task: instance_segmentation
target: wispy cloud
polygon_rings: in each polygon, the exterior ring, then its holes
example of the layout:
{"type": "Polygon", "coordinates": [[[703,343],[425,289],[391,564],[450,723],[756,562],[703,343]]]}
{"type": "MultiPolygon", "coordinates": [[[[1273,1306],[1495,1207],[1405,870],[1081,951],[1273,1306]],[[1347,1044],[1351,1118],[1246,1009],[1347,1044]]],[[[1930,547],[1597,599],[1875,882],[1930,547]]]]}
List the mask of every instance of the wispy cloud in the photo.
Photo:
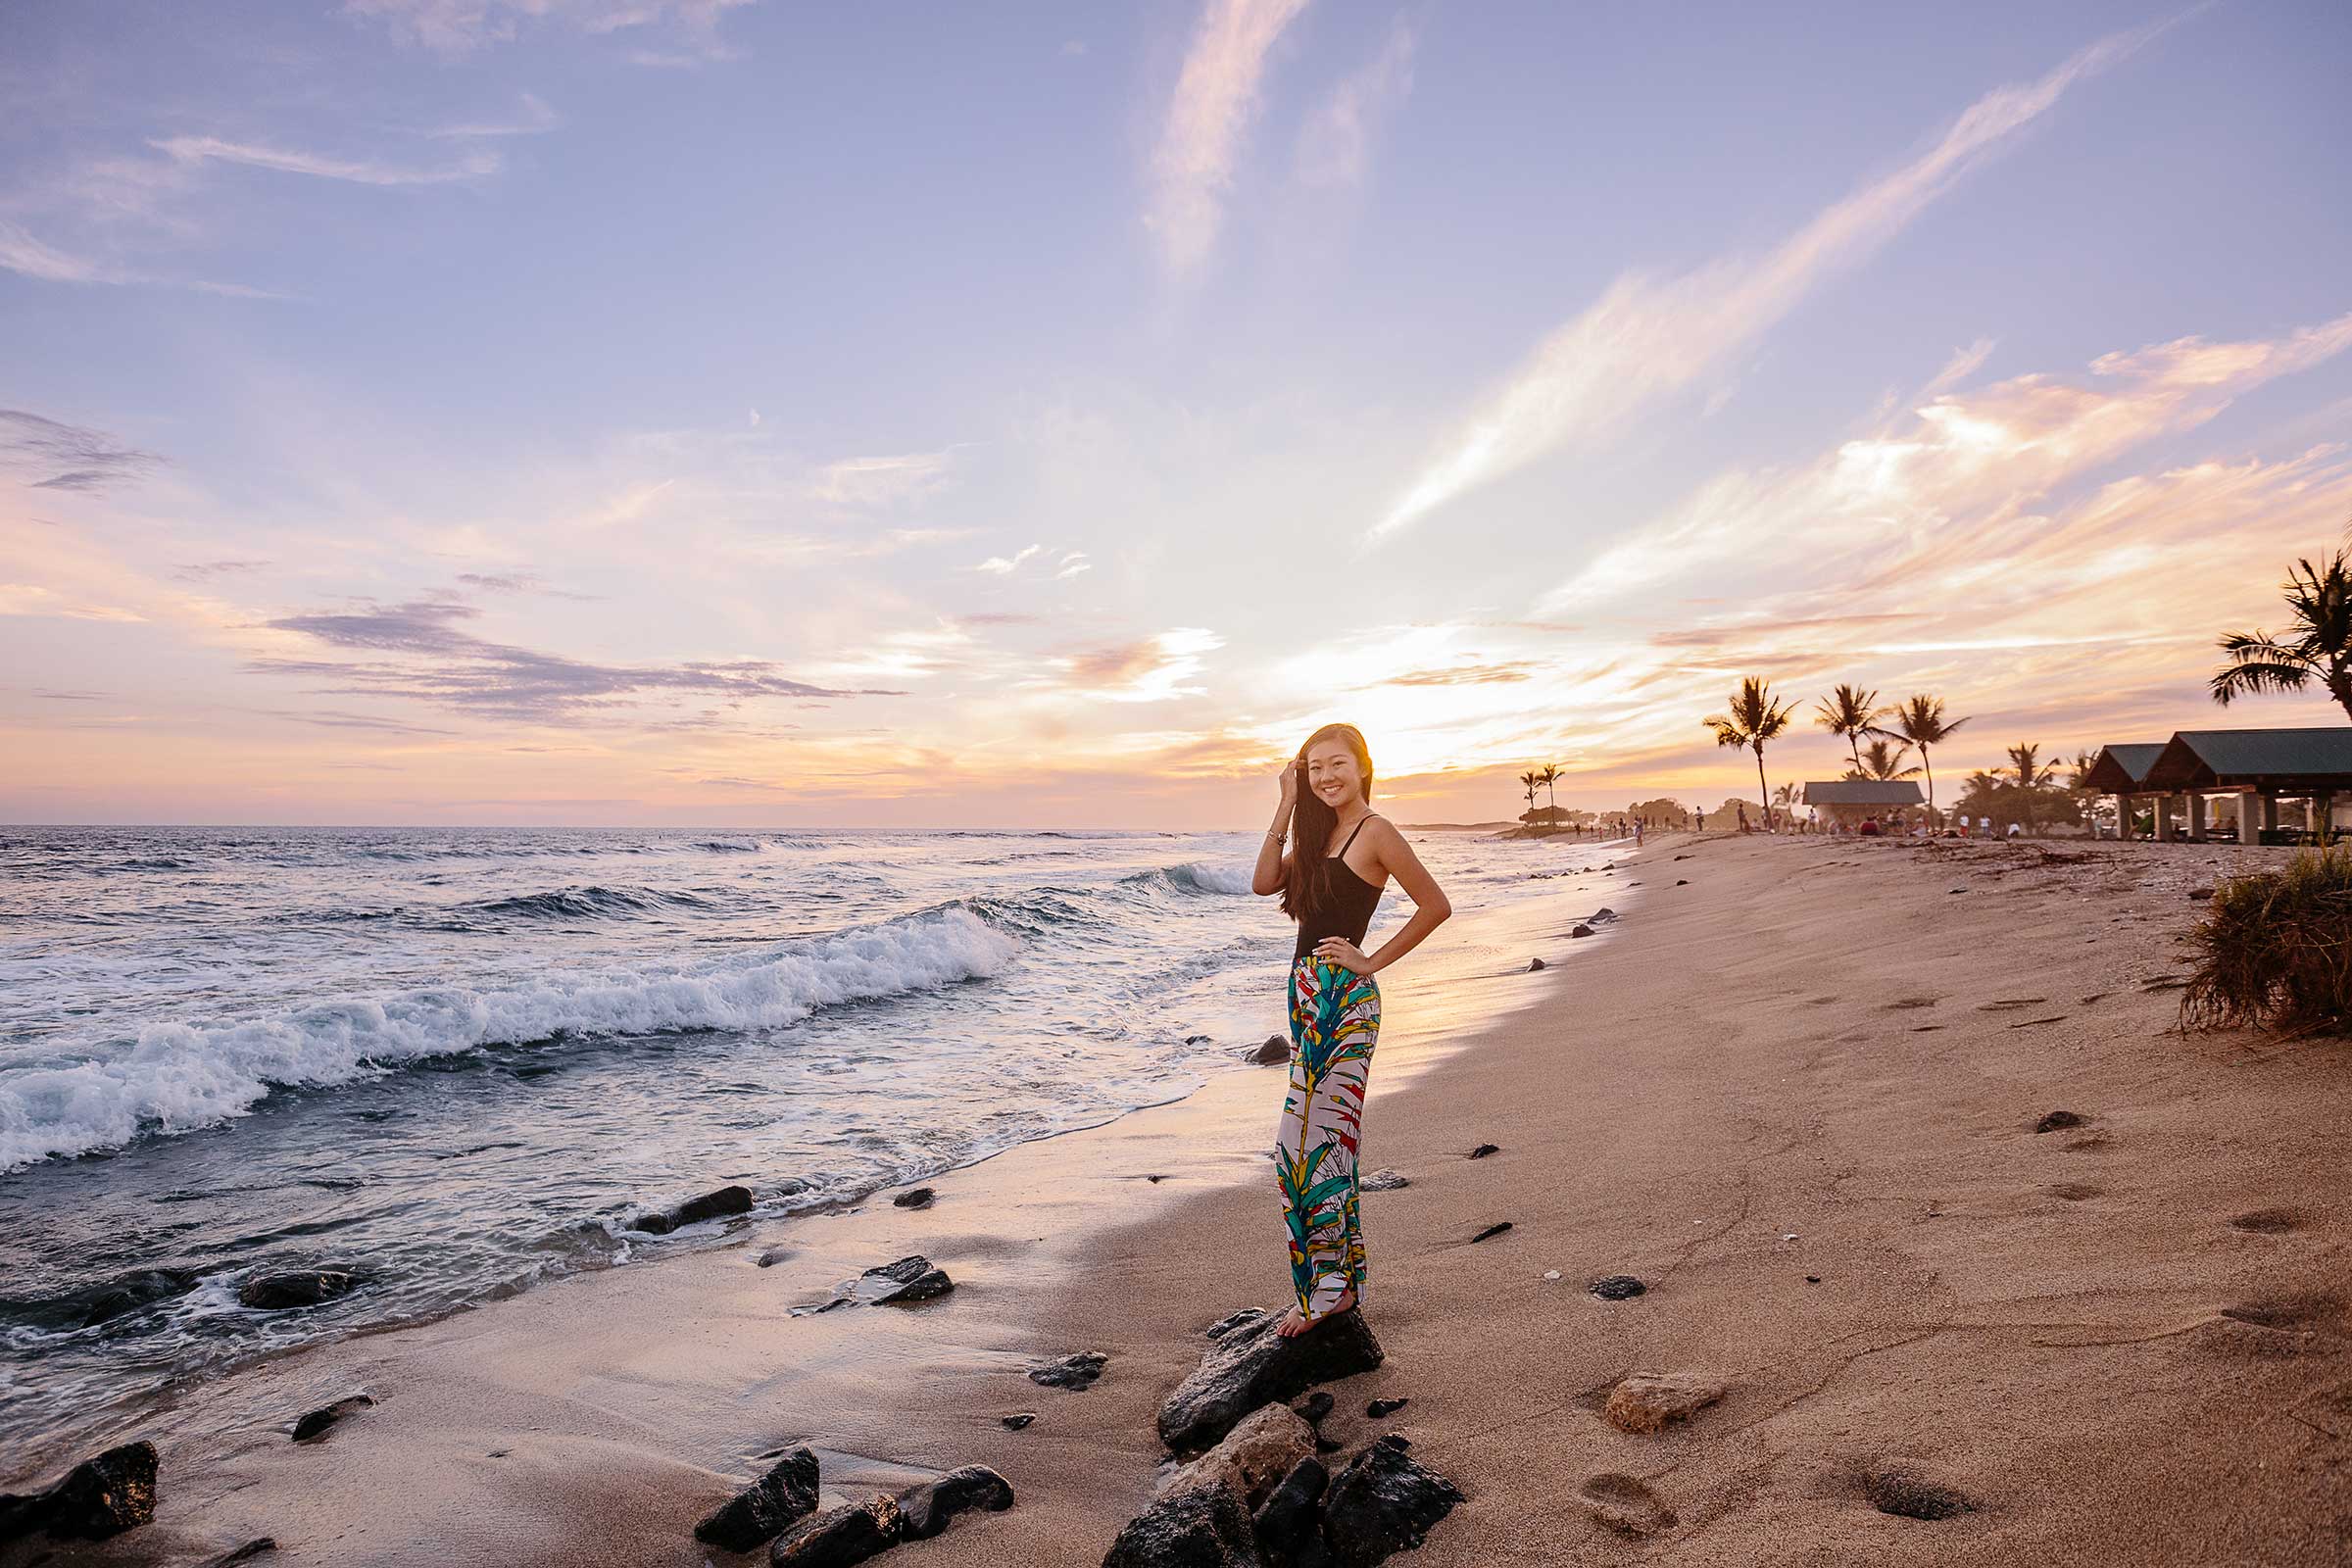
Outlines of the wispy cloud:
{"type": "Polygon", "coordinates": [[[816,473],[809,489],[817,500],[836,505],[867,507],[889,506],[915,500],[946,483],[951,460],[949,451],[846,459],[827,465],[816,473]]]}
{"type": "Polygon", "coordinates": [[[1566,444],[1616,428],[1698,379],[1783,318],[1823,279],[1860,263],[1884,245],[1974,165],[2050,110],[2071,86],[2122,59],[2170,24],[2163,23],[2101,39],[2034,82],[1998,88],[1974,103],[1926,154],[1827,209],[1776,249],[1761,258],[1725,258],[1674,278],[1622,274],[1588,311],[1550,334],[1511,377],[1469,416],[1369,533],[1374,540],[1402,529],[1466,492],[1502,477],[1566,444]]]}
{"type": "Polygon", "coordinates": [[[1300,131],[1295,162],[1300,179],[1309,185],[1348,187],[1363,184],[1369,170],[1371,145],[1379,122],[1410,94],[1417,34],[1411,23],[1401,16],[1395,21],[1374,59],[1340,82],[1309,116],[1300,131]]]}
{"type": "Polygon", "coordinates": [[[1268,54],[1286,27],[1303,10],[1307,0],[1208,0],[1177,81],[1151,169],[1152,195],[1145,220],[1157,238],[1167,270],[1180,279],[1194,274],[1211,254],[1221,221],[1224,200],[1249,123],[1254,113],[1268,54]]]}
{"type": "Polygon", "coordinates": [[[351,15],[381,20],[396,38],[453,57],[517,39],[526,24],[560,23],[596,35],[640,29],[663,34],[676,42],[672,49],[636,51],[631,57],[651,56],[638,63],[659,64],[725,57],[732,53],[717,37],[720,17],[756,0],[346,0],[345,11],[351,15]]]}
{"type": "Polygon", "coordinates": [[[122,444],[102,432],[70,425],[23,411],[0,409],[0,466],[36,477],[24,480],[29,488],[93,493],[138,478],[161,462],[156,456],[122,444]]]}
{"type": "Polygon", "coordinates": [[[1202,628],[1175,628],[1164,632],[1113,645],[1084,649],[1051,657],[1046,662],[1057,672],[1052,678],[1021,683],[1027,689],[1064,692],[1099,701],[1125,703],[1154,703],[1202,694],[1205,688],[1189,683],[1204,669],[1207,655],[1224,645],[1222,638],[1202,628]]]}
{"type": "Polygon", "coordinates": [[[149,144],[180,164],[218,162],[375,186],[401,186],[451,183],[496,173],[502,162],[494,151],[482,150],[466,154],[455,163],[436,168],[416,168],[342,159],[257,144],[232,142],[210,136],[181,136],[152,140],[149,144]]]}
{"type": "Polygon", "coordinates": [[[525,91],[519,94],[519,113],[513,119],[463,122],[434,128],[424,133],[435,138],[464,138],[498,137],[540,134],[555,129],[561,122],[560,116],[535,94],[525,91]]]}
{"type": "Polygon", "coordinates": [[[435,600],[385,606],[364,601],[358,608],[294,615],[269,621],[266,629],[298,635],[338,649],[393,656],[371,663],[263,656],[246,662],[249,672],[303,677],[333,683],[316,689],[329,693],[405,698],[477,715],[534,720],[575,720],[655,698],[704,697],[732,702],[760,697],[828,698],[905,695],[890,690],[831,688],[790,678],[765,660],[693,661],[655,666],[603,665],[479,638],[461,628],[482,612],[463,603],[435,600]]]}

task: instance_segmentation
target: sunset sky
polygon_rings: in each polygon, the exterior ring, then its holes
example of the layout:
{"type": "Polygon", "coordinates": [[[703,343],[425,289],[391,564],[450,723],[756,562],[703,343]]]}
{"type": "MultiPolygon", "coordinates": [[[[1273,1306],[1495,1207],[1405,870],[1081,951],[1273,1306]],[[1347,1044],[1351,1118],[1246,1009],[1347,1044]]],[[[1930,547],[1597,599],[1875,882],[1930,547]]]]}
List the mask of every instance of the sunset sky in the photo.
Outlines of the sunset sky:
{"type": "MultiPolygon", "coordinates": [[[[1754,795],[1752,760],[1717,749],[1699,721],[1751,672],[1807,706],[1836,681],[1940,696],[1971,724],[1935,760],[1939,785],[2025,740],[2056,753],[2195,727],[2343,722],[2319,695],[2216,708],[2203,692],[2221,631],[2280,624],[2278,584],[2295,557],[2337,549],[2352,514],[2352,8],[2339,4],[1657,7],[1214,0],[1122,6],[787,5],[778,0],[11,0],[0,27],[0,821],[1258,826],[1279,760],[1329,718],[1362,726],[1401,820],[1509,816],[1525,767],[1559,762],[1563,806],[1754,795]]],[[[1766,757],[1775,778],[1836,777],[1844,747],[1809,722],[1766,757]]]]}

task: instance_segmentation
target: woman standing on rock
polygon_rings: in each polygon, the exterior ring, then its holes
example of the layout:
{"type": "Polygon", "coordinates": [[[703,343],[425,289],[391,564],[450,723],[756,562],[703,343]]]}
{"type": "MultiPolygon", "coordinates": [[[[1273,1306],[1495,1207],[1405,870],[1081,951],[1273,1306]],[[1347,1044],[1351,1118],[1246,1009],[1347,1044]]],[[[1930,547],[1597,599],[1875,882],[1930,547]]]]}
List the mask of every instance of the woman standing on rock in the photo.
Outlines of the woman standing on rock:
{"type": "Polygon", "coordinates": [[[1380,1020],[1380,993],[1372,976],[1419,945],[1451,911],[1449,903],[1396,827],[1369,810],[1374,772],[1365,740],[1352,725],[1334,724],[1317,729],[1281,776],[1280,803],[1253,870],[1252,891],[1260,896],[1281,895],[1281,909],[1299,923],[1288,991],[1293,1051],[1276,1152],[1297,1303],[1277,1331],[1286,1338],[1357,1303],[1366,1274],[1358,1212],[1357,1158],[1361,1111],[1380,1020]],[[1378,900],[1393,875],[1416,905],[1408,922],[1369,956],[1359,949],[1378,900]],[[1295,834],[1295,851],[1285,854],[1284,838],[1295,834]]]}

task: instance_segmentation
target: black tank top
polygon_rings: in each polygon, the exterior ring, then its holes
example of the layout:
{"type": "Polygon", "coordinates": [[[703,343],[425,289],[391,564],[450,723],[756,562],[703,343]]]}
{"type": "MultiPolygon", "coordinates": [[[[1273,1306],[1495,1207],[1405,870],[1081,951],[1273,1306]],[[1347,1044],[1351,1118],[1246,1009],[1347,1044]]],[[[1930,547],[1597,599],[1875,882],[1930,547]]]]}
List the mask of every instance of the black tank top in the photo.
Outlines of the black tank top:
{"type": "Polygon", "coordinates": [[[1327,858],[1332,863],[1329,906],[1301,918],[1294,961],[1310,954],[1327,937],[1342,937],[1360,947],[1384,888],[1371,885],[1346,865],[1344,856],[1372,814],[1367,812],[1343,845],[1339,855],[1327,858]]]}

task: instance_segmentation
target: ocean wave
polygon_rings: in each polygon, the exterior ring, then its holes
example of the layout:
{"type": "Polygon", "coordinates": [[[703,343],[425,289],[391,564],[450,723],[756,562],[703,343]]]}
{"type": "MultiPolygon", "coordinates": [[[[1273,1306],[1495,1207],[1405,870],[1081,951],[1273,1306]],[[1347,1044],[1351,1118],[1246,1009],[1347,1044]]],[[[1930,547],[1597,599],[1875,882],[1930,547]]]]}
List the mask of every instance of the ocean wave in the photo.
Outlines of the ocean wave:
{"type": "Polygon", "coordinates": [[[0,1070],[0,1172],[43,1159],[123,1145],[146,1133],[181,1133],[243,1115],[275,1088],[330,1088],[414,1062],[500,1046],[561,1039],[778,1027],[796,1022],[824,1006],[925,991],[997,973],[1020,948],[1017,939],[965,906],[951,906],[884,923],[699,964],[556,974],[526,985],[479,991],[454,987],[329,1002],[285,1014],[220,1026],[147,1024],[122,1055],[68,1065],[0,1070]]]}
{"type": "Polygon", "coordinates": [[[1191,861],[1132,874],[1120,880],[1123,886],[1166,889],[1185,895],[1239,895],[1250,893],[1250,870],[1237,863],[1218,861],[1191,861]]]}
{"type": "Polygon", "coordinates": [[[713,906],[710,900],[689,893],[637,887],[608,887],[592,885],[458,905],[455,913],[532,919],[547,918],[586,918],[652,913],[674,909],[708,910],[713,906]]]}
{"type": "Polygon", "coordinates": [[[725,841],[701,841],[692,845],[695,849],[710,853],[739,854],[754,854],[759,852],[760,845],[725,841]]]}

